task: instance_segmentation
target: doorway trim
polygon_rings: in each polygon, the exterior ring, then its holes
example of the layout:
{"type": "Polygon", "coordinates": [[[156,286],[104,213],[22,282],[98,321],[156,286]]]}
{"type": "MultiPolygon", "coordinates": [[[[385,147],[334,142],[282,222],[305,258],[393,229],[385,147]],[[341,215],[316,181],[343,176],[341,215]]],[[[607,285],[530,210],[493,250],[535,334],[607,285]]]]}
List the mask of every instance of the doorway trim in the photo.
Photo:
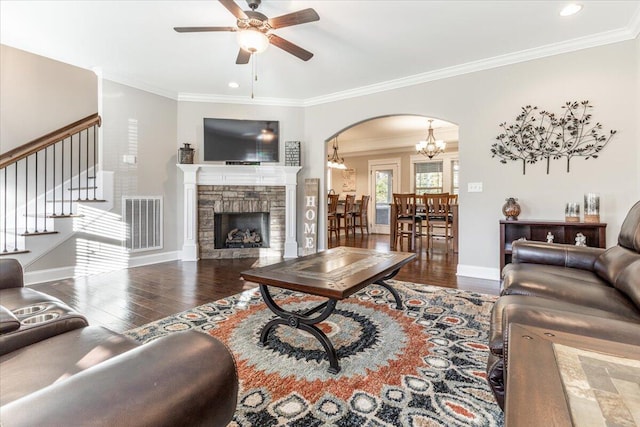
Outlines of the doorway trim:
{"type": "Polygon", "coordinates": [[[373,170],[385,166],[387,166],[394,171],[394,174],[392,184],[392,193],[399,193],[401,189],[400,180],[402,176],[401,158],[388,158],[386,159],[378,159],[368,160],[368,190],[371,196],[371,201],[369,204],[369,209],[368,216],[371,220],[370,228],[372,233],[379,234],[390,234],[389,225],[385,226],[381,225],[376,225],[375,220],[375,214],[376,204],[375,191],[373,188],[373,170]]]}

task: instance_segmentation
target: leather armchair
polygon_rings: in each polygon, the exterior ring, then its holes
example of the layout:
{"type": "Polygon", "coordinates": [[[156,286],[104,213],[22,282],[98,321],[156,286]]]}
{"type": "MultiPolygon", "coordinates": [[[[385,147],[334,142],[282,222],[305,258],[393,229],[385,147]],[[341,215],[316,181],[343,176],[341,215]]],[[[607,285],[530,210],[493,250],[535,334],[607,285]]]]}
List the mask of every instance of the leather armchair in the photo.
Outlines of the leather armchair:
{"type": "MultiPolygon", "coordinates": [[[[505,364],[507,353],[509,324],[516,323],[537,326],[593,337],[620,341],[640,345],[640,201],[630,209],[623,223],[618,239],[618,245],[607,249],[602,249],[528,241],[515,241],[512,248],[512,263],[503,268],[502,293],[492,310],[489,341],[490,353],[487,366],[488,380],[499,404],[503,407],[506,393],[505,387],[508,368],[505,364]]],[[[544,367],[536,366],[531,369],[544,369],[544,367]]]]}
{"type": "Polygon", "coordinates": [[[193,331],[171,334],[144,345],[104,328],[88,326],[86,319],[59,300],[43,293],[24,287],[21,266],[16,260],[0,258],[0,423],[3,427],[47,425],[138,426],[170,426],[181,425],[226,426],[232,418],[236,408],[238,388],[237,372],[233,356],[223,343],[206,334],[193,331]]]}
{"type": "Polygon", "coordinates": [[[99,327],[81,328],[83,337],[74,332],[76,340],[71,340],[64,334],[26,348],[11,358],[3,357],[0,362],[3,374],[2,387],[3,401],[7,393],[15,397],[9,388],[23,381],[35,381],[28,376],[46,374],[49,369],[60,373],[63,359],[82,362],[88,354],[79,355],[73,350],[65,356],[56,357],[56,363],[40,365],[34,364],[52,356],[54,351],[65,352],[64,346],[79,343],[90,353],[103,351],[104,339],[115,341],[107,344],[111,351],[129,349],[59,381],[54,382],[3,405],[0,409],[0,419],[4,427],[60,425],[71,426],[89,425],[94,426],[175,426],[179,425],[202,426],[226,426],[235,412],[238,387],[235,365],[232,356],[223,344],[210,336],[194,331],[172,334],[145,345],[140,346],[99,327]]]}
{"type": "Polygon", "coordinates": [[[15,350],[71,330],[88,326],[88,322],[85,317],[71,308],[59,299],[24,286],[22,265],[16,260],[9,258],[0,258],[0,331],[0,355],[7,354],[15,350]]]}

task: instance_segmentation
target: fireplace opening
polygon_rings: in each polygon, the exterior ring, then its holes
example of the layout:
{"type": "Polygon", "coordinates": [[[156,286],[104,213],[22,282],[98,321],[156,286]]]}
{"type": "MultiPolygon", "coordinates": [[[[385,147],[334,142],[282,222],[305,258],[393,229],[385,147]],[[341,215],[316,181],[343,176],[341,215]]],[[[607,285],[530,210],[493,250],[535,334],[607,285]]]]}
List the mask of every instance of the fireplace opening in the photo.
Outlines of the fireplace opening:
{"type": "Polygon", "coordinates": [[[270,214],[267,212],[260,212],[256,213],[222,213],[214,215],[214,249],[220,249],[245,248],[269,248],[269,220],[270,214]]]}

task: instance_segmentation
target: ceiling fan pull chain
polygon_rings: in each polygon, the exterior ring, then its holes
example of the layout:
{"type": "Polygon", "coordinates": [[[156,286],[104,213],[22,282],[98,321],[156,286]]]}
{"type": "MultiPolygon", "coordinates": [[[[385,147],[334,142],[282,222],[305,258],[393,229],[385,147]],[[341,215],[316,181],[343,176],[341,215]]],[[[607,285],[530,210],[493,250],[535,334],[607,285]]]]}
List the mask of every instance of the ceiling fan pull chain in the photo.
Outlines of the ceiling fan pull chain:
{"type": "Polygon", "coordinates": [[[258,67],[257,60],[258,62],[257,54],[255,60],[254,58],[255,74],[255,81],[258,81],[258,67]]]}
{"type": "Polygon", "coordinates": [[[250,56],[251,62],[251,99],[255,98],[254,97],[254,88],[255,64],[255,56],[257,55],[251,54],[251,58],[250,56]]]}

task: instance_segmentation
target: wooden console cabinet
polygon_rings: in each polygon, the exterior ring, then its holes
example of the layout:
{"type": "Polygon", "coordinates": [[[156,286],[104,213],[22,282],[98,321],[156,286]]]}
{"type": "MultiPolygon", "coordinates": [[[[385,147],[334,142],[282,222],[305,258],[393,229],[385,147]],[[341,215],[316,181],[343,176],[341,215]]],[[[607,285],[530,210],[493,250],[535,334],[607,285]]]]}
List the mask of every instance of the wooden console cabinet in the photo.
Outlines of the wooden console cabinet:
{"type": "Polygon", "coordinates": [[[509,220],[500,220],[500,270],[501,272],[505,265],[511,262],[511,254],[512,242],[524,237],[526,240],[539,241],[546,241],[549,231],[554,237],[554,243],[567,244],[575,244],[575,238],[578,233],[582,233],[586,238],[586,242],[587,246],[605,248],[606,242],[606,223],[592,223],[572,222],[525,220],[507,221],[509,220]]]}

